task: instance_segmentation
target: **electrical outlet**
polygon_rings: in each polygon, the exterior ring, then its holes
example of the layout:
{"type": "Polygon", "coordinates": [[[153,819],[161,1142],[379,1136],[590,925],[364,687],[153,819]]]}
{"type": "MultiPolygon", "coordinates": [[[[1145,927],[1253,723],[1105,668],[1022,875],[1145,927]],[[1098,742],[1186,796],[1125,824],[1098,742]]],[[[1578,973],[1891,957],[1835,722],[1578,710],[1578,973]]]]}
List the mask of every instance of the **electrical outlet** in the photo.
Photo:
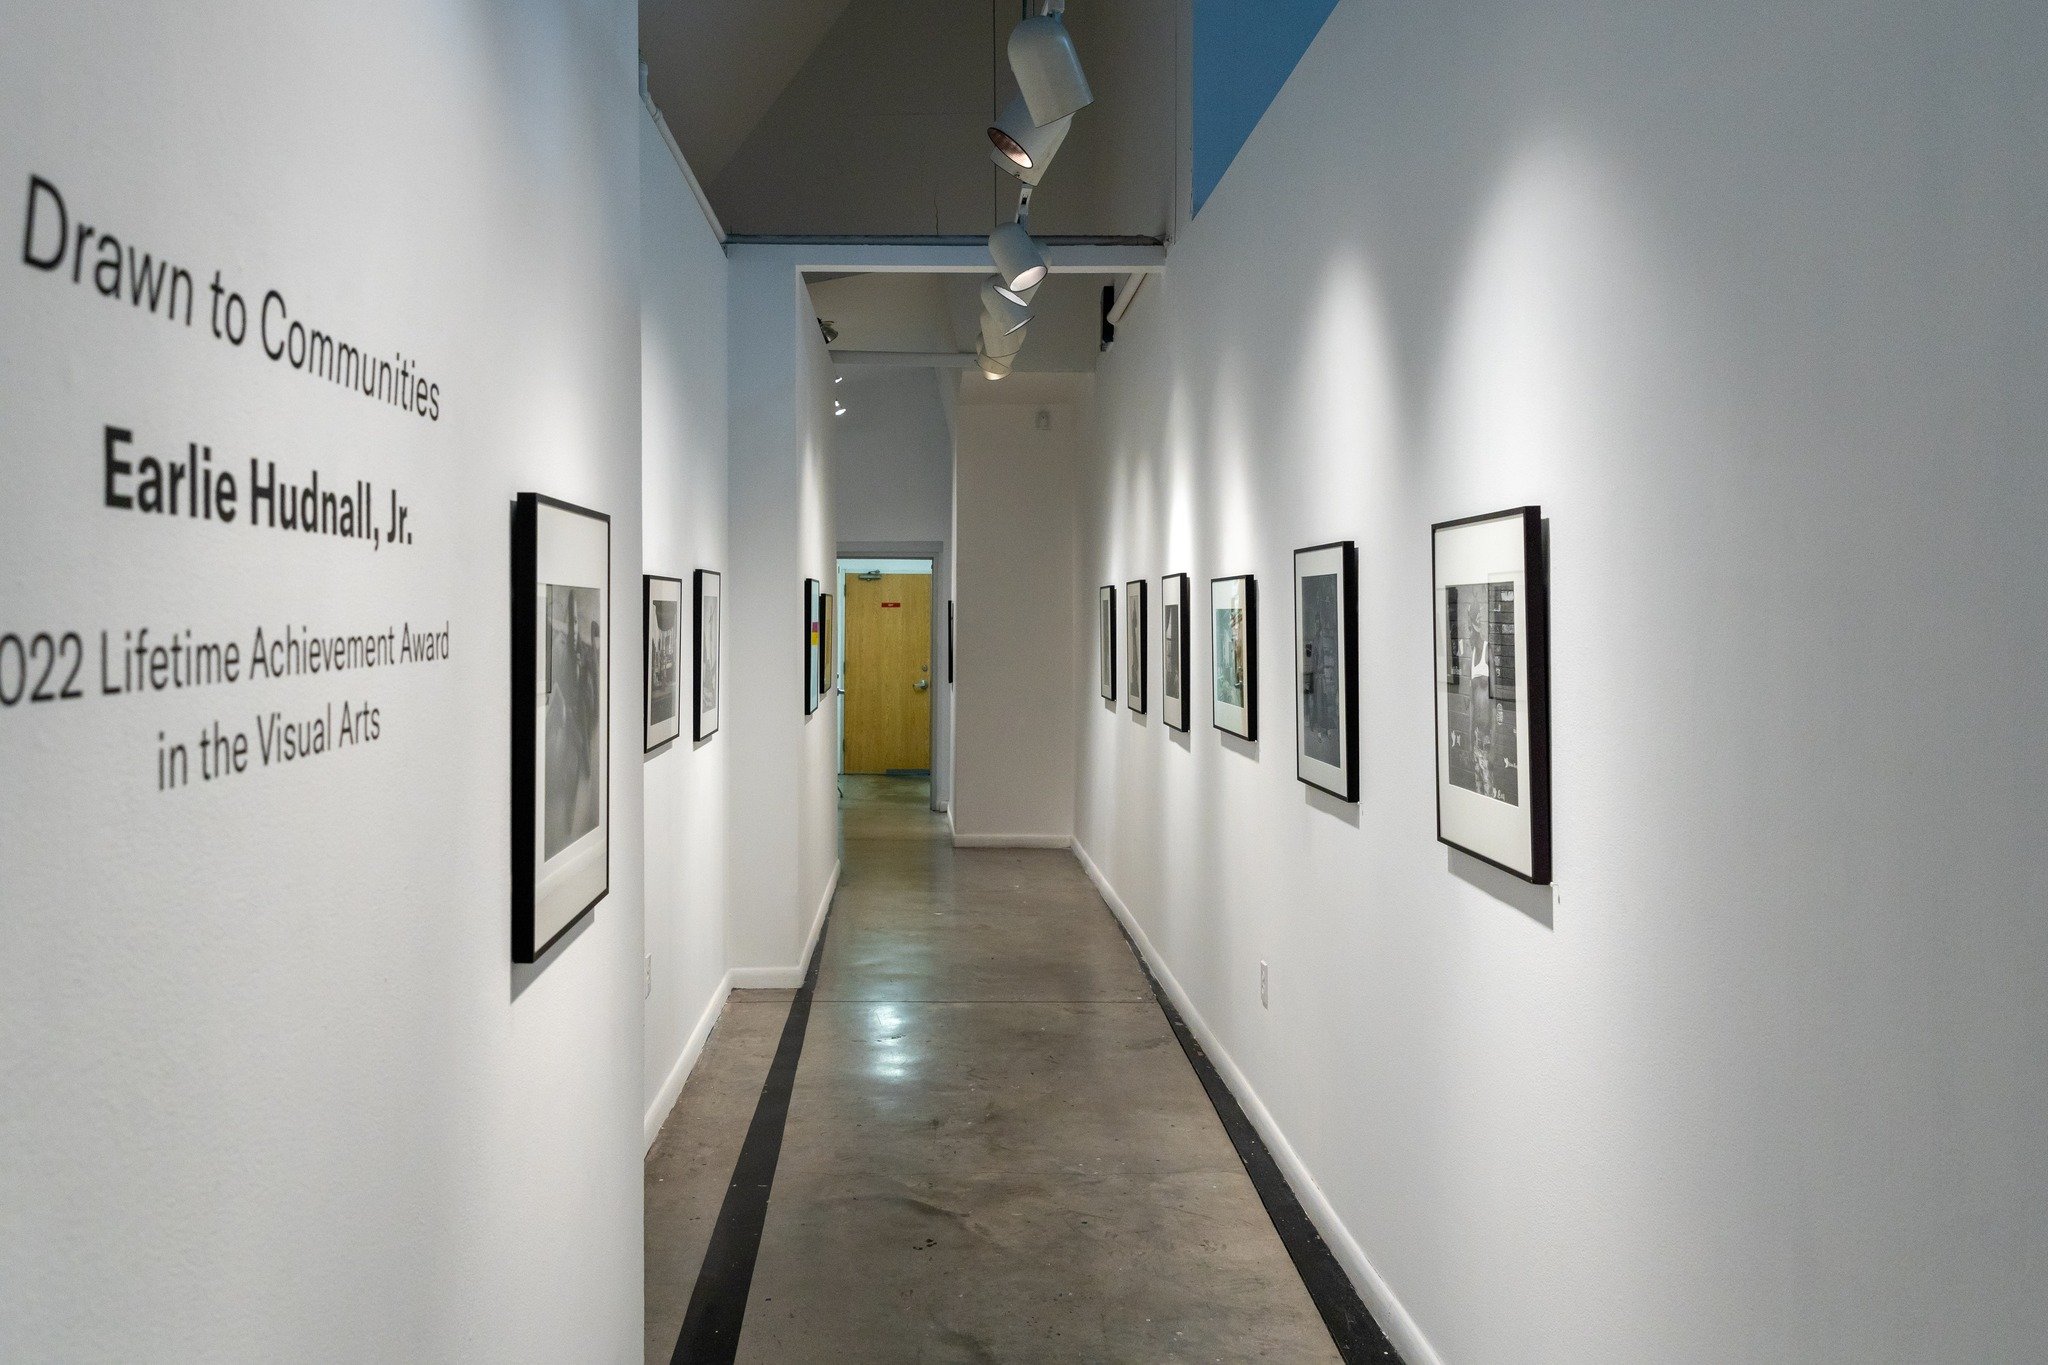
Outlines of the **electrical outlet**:
{"type": "Polygon", "coordinates": [[[1267,961],[1261,960],[1259,964],[1259,997],[1262,1008],[1269,1008],[1269,970],[1267,961]]]}
{"type": "Polygon", "coordinates": [[[651,997],[653,966],[653,958],[650,952],[644,959],[643,984],[643,999],[651,997]]]}

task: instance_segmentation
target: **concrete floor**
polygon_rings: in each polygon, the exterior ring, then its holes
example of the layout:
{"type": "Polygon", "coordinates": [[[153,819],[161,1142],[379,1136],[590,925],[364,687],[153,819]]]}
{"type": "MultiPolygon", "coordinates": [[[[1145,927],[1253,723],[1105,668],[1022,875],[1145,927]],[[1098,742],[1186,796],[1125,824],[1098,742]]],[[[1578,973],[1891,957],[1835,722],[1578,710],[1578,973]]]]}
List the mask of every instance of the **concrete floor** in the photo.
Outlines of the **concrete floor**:
{"type": "MultiPolygon", "coordinates": [[[[1116,923],[1068,852],[952,849],[922,780],[846,778],[845,859],[740,1341],[739,1359],[758,1362],[1337,1360],[1327,1332],[1116,923]]],[[[647,1358],[666,1362],[789,1003],[736,992],[647,1162],[647,1358]]]]}

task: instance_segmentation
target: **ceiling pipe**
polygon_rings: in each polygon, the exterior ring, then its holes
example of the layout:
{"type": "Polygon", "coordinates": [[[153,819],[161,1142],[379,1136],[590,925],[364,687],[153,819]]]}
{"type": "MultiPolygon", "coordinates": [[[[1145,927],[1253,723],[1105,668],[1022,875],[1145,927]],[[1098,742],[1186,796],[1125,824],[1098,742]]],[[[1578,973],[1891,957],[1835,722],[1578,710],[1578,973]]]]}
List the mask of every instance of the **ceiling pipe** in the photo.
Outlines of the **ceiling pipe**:
{"type": "Polygon", "coordinates": [[[1124,278],[1115,298],[1107,312],[1107,321],[1113,326],[1119,324],[1132,305],[1139,290],[1145,279],[1145,273],[1131,273],[1124,278]]]}

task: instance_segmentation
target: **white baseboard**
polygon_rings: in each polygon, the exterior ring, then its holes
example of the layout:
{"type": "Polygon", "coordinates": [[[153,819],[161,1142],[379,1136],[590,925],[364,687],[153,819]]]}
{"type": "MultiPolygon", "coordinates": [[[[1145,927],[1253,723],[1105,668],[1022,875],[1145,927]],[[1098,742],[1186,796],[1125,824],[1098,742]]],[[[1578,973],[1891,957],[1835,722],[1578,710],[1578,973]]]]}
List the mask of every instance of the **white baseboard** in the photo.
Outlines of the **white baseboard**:
{"type": "Polygon", "coordinates": [[[1386,1281],[1372,1266],[1251,1084],[1199,1013],[1129,909],[1076,836],[1069,845],[1110,909],[1125,927],[1153,973],[1262,1138],[1302,1206],[1330,1247],[1373,1315],[1408,1365],[1442,1365],[1442,1360],[1386,1281]]]}
{"type": "Polygon", "coordinates": [[[731,969],[727,977],[734,989],[794,989],[802,986],[810,959],[815,949],[825,918],[836,892],[843,864],[835,862],[823,894],[810,923],[797,964],[787,966],[741,967],[731,969]]]}
{"type": "Polygon", "coordinates": [[[682,1048],[678,1059],[654,1100],[645,1111],[643,1153],[652,1147],[662,1127],[677,1101],[689,1074],[693,1070],[734,986],[734,973],[729,971],[722,980],[682,1048]]]}
{"type": "Polygon", "coordinates": [[[802,986],[804,969],[797,966],[763,967],[735,968],[728,974],[734,989],[792,989],[802,986]]]}
{"type": "Polygon", "coordinates": [[[824,923],[838,886],[844,863],[836,859],[820,900],[815,910],[800,954],[797,985],[802,985],[802,978],[816,948],[824,923]]]}
{"type": "Polygon", "coordinates": [[[714,996],[684,1044],[679,1057],[655,1099],[644,1114],[644,1151],[652,1146],[680,1094],[733,989],[800,988],[841,875],[842,864],[835,862],[822,898],[810,926],[798,966],[735,968],[728,969],[714,996]]]}
{"type": "Polygon", "coordinates": [[[955,832],[952,837],[953,847],[960,848],[1046,848],[1066,849],[1073,846],[1074,841],[1070,835],[1040,834],[962,834],[955,832]]]}

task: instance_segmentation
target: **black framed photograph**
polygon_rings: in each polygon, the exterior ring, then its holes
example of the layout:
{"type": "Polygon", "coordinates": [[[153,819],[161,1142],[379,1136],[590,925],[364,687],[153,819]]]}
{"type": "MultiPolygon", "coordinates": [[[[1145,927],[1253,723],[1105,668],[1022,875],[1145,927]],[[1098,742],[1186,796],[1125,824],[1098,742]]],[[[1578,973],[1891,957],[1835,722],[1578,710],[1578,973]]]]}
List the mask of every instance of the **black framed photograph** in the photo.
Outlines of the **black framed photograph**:
{"type": "Polygon", "coordinates": [[[693,694],[695,698],[694,738],[699,741],[707,739],[719,730],[720,704],[720,642],[722,599],[722,575],[715,570],[695,570],[695,617],[693,667],[693,694]]]}
{"type": "Polygon", "coordinates": [[[651,575],[643,575],[644,687],[644,750],[650,752],[676,739],[681,731],[680,705],[682,700],[680,665],[681,619],[683,585],[680,579],[651,575]]]}
{"type": "Polygon", "coordinates": [[[1161,714],[1165,725],[1184,732],[1189,729],[1188,679],[1190,654],[1187,615],[1190,597],[1188,575],[1170,574],[1161,578],[1160,615],[1162,658],[1161,714]]]}
{"type": "Polygon", "coordinates": [[[836,631],[834,594],[824,593],[820,597],[820,665],[819,688],[822,699],[834,696],[836,683],[836,631]]]}
{"type": "Polygon", "coordinates": [[[1099,616],[1099,653],[1100,693],[1103,699],[1113,703],[1117,698],[1116,617],[1116,589],[1112,584],[1100,587],[1098,596],[1099,616]]]}
{"type": "Polygon", "coordinates": [[[609,888],[610,519],[607,515],[534,493],[521,493],[514,505],[512,552],[512,953],[515,962],[533,963],[604,897],[609,888]]]}
{"type": "Polygon", "coordinates": [[[955,683],[955,664],[954,660],[955,644],[955,603],[949,599],[947,605],[947,682],[949,686],[955,683]]]}
{"type": "Polygon", "coordinates": [[[1297,550],[1294,557],[1296,649],[1297,773],[1299,780],[1351,802],[1358,800],[1357,669],[1357,565],[1355,543],[1343,541],[1297,550]]]}
{"type": "Polygon", "coordinates": [[[1213,579],[1211,584],[1212,662],[1212,715],[1215,728],[1248,740],[1257,740],[1257,624],[1255,580],[1251,574],[1213,579]]]}
{"type": "Polygon", "coordinates": [[[1540,508],[1529,506],[1434,525],[1433,537],[1438,840],[1533,883],[1551,881],[1551,844],[1547,578],[1540,508]]]}
{"type": "Polygon", "coordinates": [[[1147,708],[1148,623],[1146,581],[1133,579],[1125,585],[1125,621],[1124,644],[1126,663],[1126,704],[1133,713],[1144,714],[1147,708]]]}
{"type": "Polygon", "coordinates": [[[806,578],[804,582],[804,643],[805,715],[813,714],[818,708],[821,697],[821,586],[819,580],[806,578]]]}

